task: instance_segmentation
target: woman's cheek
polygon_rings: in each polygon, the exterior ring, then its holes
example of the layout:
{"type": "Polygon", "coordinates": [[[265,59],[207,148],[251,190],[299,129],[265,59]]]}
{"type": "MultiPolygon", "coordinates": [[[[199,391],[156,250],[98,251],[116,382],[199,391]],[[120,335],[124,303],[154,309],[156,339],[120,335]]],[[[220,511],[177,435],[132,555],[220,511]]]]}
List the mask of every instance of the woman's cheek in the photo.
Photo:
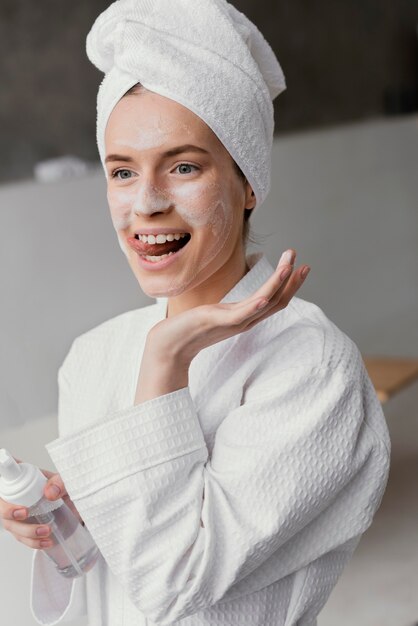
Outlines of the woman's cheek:
{"type": "Polygon", "coordinates": [[[211,205],[208,214],[207,230],[211,233],[212,244],[206,251],[207,262],[211,262],[209,256],[213,257],[218,255],[228,241],[232,230],[233,222],[233,213],[228,200],[221,196],[215,199],[211,205]]]}
{"type": "Polygon", "coordinates": [[[200,183],[194,184],[188,181],[188,183],[178,187],[175,192],[176,201],[175,205],[177,211],[184,221],[194,228],[198,228],[208,226],[212,226],[215,230],[219,230],[219,219],[217,215],[220,203],[224,201],[220,192],[220,187],[218,183],[207,183],[205,186],[200,183]]]}
{"type": "Polygon", "coordinates": [[[204,243],[201,247],[193,269],[193,274],[188,278],[194,279],[221,254],[230,237],[233,226],[233,211],[229,195],[218,183],[192,194],[185,194],[181,200],[177,198],[176,209],[186,223],[190,224],[194,230],[205,232],[204,243]]]}
{"type": "Polygon", "coordinates": [[[133,196],[125,192],[120,192],[115,191],[107,193],[107,195],[111,218],[113,225],[116,231],[127,229],[131,224],[132,218],[132,207],[134,200],[133,196]]]}

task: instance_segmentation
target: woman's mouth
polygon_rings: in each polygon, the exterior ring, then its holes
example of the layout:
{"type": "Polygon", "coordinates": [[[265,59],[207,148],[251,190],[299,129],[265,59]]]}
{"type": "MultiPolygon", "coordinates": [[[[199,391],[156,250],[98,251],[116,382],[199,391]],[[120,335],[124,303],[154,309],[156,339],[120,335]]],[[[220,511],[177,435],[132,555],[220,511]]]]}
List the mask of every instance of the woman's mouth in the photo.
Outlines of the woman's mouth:
{"type": "Polygon", "coordinates": [[[177,233],[172,235],[158,236],[158,243],[157,236],[151,236],[137,235],[127,238],[127,242],[132,249],[138,254],[139,260],[143,267],[145,262],[148,267],[151,265],[166,266],[168,261],[174,261],[173,257],[177,257],[182,249],[187,245],[191,238],[190,233],[177,233]]]}

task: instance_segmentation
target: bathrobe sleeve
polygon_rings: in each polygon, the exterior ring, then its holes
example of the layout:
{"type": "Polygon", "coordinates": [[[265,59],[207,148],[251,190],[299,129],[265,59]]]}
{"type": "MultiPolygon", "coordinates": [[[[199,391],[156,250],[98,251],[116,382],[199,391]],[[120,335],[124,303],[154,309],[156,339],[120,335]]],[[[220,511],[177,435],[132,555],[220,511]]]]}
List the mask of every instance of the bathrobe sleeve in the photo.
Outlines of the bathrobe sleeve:
{"type": "MultiPolygon", "coordinates": [[[[42,550],[37,549],[33,551],[30,584],[30,610],[35,620],[40,624],[52,626],[58,623],[66,623],[87,615],[86,588],[86,576],[70,579],[65,578],[57,572],[55,566],[42,550]]],[[[58,371],[58,432],[62,436],[64,428],[64,424],[71,425],[71,410],[69,382],[65,375],[65,370],[64,366],[71,353],[72,347],[64,363],[58,371]]]]}
{"type": "Polygon", "coordinates": [[[307,366],[301,363],[248,388],[246,402],[222,416],[210,457],[188,386],[111,414],[78,431],[50,442],[46,447],[60,473],[73,500],[106,561],[135,606],[154,623],[166,626],[206,608],[251,593],[296,571],[352,539],[355,546],[359,537],[369,526],[385,489],[389,465],[389,452],[383,416],[359,355],[353,364],[352,352],[340,355],[338,362],[307,366]]]}

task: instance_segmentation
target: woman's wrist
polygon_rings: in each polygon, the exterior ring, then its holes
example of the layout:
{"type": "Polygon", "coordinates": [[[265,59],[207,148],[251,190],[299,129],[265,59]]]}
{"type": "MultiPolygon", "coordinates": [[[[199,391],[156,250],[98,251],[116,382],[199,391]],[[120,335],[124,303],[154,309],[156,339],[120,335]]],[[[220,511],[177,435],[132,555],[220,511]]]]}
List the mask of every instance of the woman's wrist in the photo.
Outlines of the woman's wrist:
{"type": "Polygon", "coordinates": [[[147,361],[141,363],[141,370],[138,379],[134,402],[134,405],[147,401],[183,388],[188,386],[188,368],[176,361],[167,358],[163,360],[154,356],[154,359],[147,361]]]}

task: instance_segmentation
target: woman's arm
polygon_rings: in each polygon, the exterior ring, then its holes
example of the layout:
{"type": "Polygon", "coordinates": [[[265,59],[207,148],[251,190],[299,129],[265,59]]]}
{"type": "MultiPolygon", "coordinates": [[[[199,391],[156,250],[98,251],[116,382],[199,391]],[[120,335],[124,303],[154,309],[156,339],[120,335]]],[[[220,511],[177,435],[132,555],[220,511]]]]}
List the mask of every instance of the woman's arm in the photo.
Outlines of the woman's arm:
{"type": "Polygon", "coordinates": [[[388,473],[388,452],[384,438],[384,419],[379,405],[365,401],[360,355],[346,348],[338,358],[316,367],[297,366],[285,370],[259,388],[253,386],[248,401],[222,417],[210,458],[188,386],[109,415],[105,420],[47,444],[47,448],[73,500],[110,568],[135,606],[156,624],[167,625],[208,607],[255,591],[287,576],[361,534],[369,526],[382,497],[388,473]]]}

